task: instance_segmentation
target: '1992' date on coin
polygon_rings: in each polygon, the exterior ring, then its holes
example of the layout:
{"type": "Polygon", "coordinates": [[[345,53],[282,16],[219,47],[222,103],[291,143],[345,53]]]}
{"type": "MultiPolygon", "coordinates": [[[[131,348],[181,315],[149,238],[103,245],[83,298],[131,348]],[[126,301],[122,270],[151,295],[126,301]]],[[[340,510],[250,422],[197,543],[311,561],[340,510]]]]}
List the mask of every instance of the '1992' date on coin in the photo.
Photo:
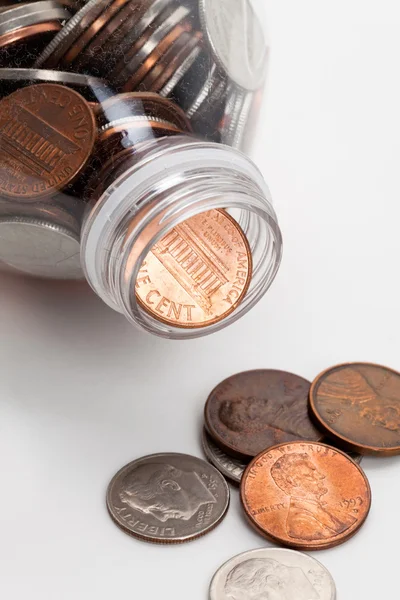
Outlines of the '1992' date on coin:
{"type": "Polygon", "coordinates": [[[0,192],[3,196],[27,202],[48,196],[63,188],[75,178],[83,168],[92,152],[96,134],[95,119],[89,105],[81,95],[73,90],[57,84],[38,84],[19,89],[0,101],[0,192]]]}
{"type": "Polygon", "coordinates": [[[241,482],[241,493],[242,503],[249,521],[260,533],[274,541],[293,548],[314,550],[332,547],[341,544],[351,537],[360,529],[368,515],[371,503],[371,493],[369,483],[362,469],[344,453],[330,446],[319,443],[295,442],[279,445],[264,451],[253,460],[247,468],[241,482]]]}

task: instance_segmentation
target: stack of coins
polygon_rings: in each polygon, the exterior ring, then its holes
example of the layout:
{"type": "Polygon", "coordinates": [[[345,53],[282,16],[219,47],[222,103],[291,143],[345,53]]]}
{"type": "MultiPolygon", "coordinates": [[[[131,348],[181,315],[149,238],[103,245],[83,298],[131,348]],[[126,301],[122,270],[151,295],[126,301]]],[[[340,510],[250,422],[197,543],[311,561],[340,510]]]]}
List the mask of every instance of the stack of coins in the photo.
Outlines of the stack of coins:
{"type": "Polygon", "coordinates": [[[62,29],[62,23],[71,16],[71,7],[66,7],[65,3],[55,0],[44,0],[16,5],[6,5],[0,11],[0,67],[31,67],[38,56],[52,39],[56,33],[62,29]]]}
{"type": "Polygon", "coordinates": [[[358,532],[368,517],[371,504],[371,489],[366,475],[358,463],[363,455],[387,456],[400,454],[400,373],[382,366],[368,363],[349,363],[330,368],[318,375],[312,384],[300,376],[277,370],[257,370],[240,373],[222,381],[210,394],[205,407],[204,451],[212,466],[197,458],[178,454],[158,454],[135,460],[119,471],[111,481],[107,494],[107,507],[114,522],[126,532],[143,540],[165,544],[192,540],[210,531],[221,522],[229,503],[229,490],[223,478],[240,484],[241,503],[249,524],[259,533],[274,543],[291,549],[265,548],[247,551],[229,560],[218,569],[210,584],[210,600],[281,598],[292,600],[315,598],[335,600],[336,592],[334,581],[324,566],[299,550],[317,550],[334,547],[348,540],[358,532]]]}

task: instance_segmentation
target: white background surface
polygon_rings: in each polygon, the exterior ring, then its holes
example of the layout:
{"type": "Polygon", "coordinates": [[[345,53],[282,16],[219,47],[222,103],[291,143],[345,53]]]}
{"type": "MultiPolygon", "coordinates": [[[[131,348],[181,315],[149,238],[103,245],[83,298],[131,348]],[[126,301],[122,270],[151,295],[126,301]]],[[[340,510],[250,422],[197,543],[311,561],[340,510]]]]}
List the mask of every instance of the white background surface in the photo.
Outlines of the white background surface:
{"type": "MultiPolygon", "coordinates": [[[[0,597],[9,600],[72,600],[146,599],[206,600],[209,580],[221,563],[235,554],[267,543],[247,526],[241,514],[237,491],[233,489],[231,509],[224,523],[204,539],[178,547],[158,547],[131,539],[110,522],[103,499],[108,481],[121,466],[140,455],[166,450],[202,455],[199,439],[204,401],[214,384],[240,370],[267,367],[289,370],[311,379],[327,366],[347,360],[368,360],[400,369],[399,335],[400,101],[400,9],[398,0],[335,0],[268,0],[266,6],[272,50],[266,111],[259,129],[256,158],[270,185],[284,235],[285,249],[281,272],[267,296],[245,319],[213,337],[183,343],[166,341],[137,333],[88,291],[6,278],[0,282],[0,597]]],[[[335,549],[313,554],[329,568],[336,581],[340,600],[392,598],[398,597],[398,562],[400,459],[365,459],[363,464],[373,490],[373,508],[365,527],[350,541],[335,549]]]]}

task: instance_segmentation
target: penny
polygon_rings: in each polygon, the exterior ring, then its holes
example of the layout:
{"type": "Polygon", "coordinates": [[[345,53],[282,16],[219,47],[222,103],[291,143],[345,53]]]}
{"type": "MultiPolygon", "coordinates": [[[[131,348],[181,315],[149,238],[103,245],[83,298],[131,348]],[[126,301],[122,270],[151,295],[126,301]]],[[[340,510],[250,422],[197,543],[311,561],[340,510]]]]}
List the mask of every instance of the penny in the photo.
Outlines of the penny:
{"type": "Polygon", "coordinates": [[[292,550],[280,548],[261,548],[242,553],[230,559],[217,571],[212,580],[210,588],[209,600],[260,600],[264,599],[275,600],[336,600],[336,587],[331,575],[328,571],[320,562],[308,555],[292,550]]]}
{"type": "Polygon", "coordinates": [[[204,452],[208,460],[226,477],[236,483],[240,483],[243,474],[248,464],[248,463],[236,458],[231,457],[222,451],[214,442],[212,438],[207,432],[206,428],[203,428],[202,439],[202,444],[204,452]]]}
{"type": "Polygon", "coordinates": [[[163,453],[144,457],[129,463],[116,474],[109,485],[107,493],[107,507],[114,522],[127,533],[145,541],[164,544],[179,543],[193,540],[211,531],[223,520],[229,505],[229,489],[223,477],[215,468],[199,458],[183,454],[163,453]]]}
{"type": "Polygon", "coordinates": [[[235,310],[245,296],[251,280],[252,272],[252,264],[251,251],[244,233],[235,220],[222,210],[210,210],[193,217],[179,224],[166,234],[149,252],[139,271],[136,284],[136,298],[141,307],[156,319],[176,327],[189,328],[206,327],[223,319],[235,310]]]}
{"type": "Polygon", "coordinates": [[[21,42],[32,42],[35,38],[39,38],[44,34],[49,34],[60,31],[62,27],[60,22],[55,21],[53,22],[46,22],[35,25],[28,26],[13,30],[11,32],[0,35],[0,48],[5,48],[8,46],[21,42]]]}
{"type": "Polygon", "coordinates": [[[263,452],[252,461],[244,473],[241,484],[241,498],[243,507],[251,525],[261,534],[275,542],[295,548],[315,550],[336,546],[351,538],[362,526],[368,515],[371,503],[371,493],[369,483],[362,469],[343,452],[324,444],[298,441],[278,445],[263,452]]]}
{"type": "Polygon", "coordinates": [[[279,443],[300,440],[320,441],[323,436],[314,426],[308,415],[308,395],[311,382],[294,374],[277,370],[254,370],[236,374],[224,380],[211,391],[205,406],[205,421],[207,429],[215,441],[226,453],[245,459],[250,459],[265,449],[279,443]]]}
{"type": "Polygon", "coordinates": [[[0,101],[0,195],[28,202],[53,194],[55,190],[62,189],[76,177],[85,165],[92,151],[96,134],[95,119],[89,105],[80,94],[66,87],[53,84],[39,84],[19,89],[0,101]]]}
{"type": "Polygon", "coordinates": [[[387,456],[400,454],[400,373],[384,366],[366,363],[349,363],[333,367],[320,374],[312,384],[310,392],[310,408],[316,422],[332,440],[336,441],[342,447],[363,454],[387,456]]]}
{"type": "Polygon", "coordinates": [[[200,19],[204,35],[208,42],[215,61],[233,82],[245,89],[252,90],[260,88],[265,78],[267,51],[267,47],[259,20],[253,10],[249,0],[199,0],[200,19]]]}

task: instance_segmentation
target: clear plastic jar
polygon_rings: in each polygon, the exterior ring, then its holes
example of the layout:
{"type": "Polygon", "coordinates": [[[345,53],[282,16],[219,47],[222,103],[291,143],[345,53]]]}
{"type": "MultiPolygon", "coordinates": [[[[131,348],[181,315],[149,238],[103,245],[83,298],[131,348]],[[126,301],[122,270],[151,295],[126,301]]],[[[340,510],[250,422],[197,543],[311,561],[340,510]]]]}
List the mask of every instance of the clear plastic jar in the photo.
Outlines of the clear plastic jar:
{"type": "Polygon", "coordinates": [[[263,32],[262,3],[245,0],[102,0],[76,1],[43,0],[17,4],[1,2],[0,25],[0,259],[6,267],[28,275],[60,279],[86,279],[103,301],[138,327],[164,337],[181,339],[201,336],[226,326],[248,311],[266,292],[279,268],[282,246],[280,230],[267,187],[259,170],[244,153],[252,139],[264,83],[268,51],[263,32]]]}

